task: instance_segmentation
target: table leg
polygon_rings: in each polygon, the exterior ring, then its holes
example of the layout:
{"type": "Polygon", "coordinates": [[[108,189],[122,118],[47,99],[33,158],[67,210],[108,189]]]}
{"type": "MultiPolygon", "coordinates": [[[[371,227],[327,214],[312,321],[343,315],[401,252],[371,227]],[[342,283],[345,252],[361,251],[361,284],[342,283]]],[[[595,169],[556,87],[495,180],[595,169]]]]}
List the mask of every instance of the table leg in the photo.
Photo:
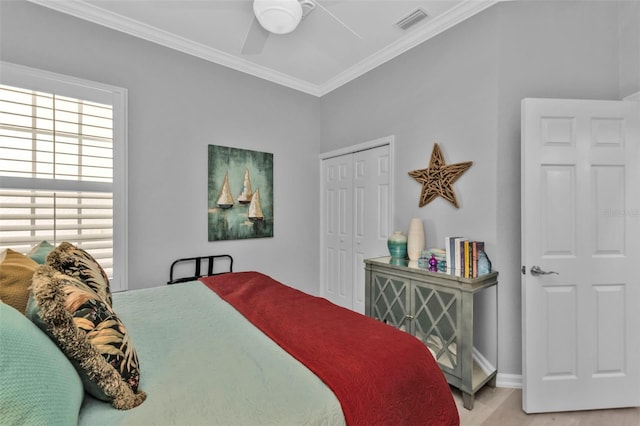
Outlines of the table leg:
{"type": "Polygon", "coordinates": [[[462,392],[463,404],[464,408],[469,409],[467,410],[472,410],[474,406],[474,400],[475,398],[473,394],[465,393],[467,392],[462,392]]]}
{"type": "Polygon", "coordinates": [[[487,384],[489,387],[494,388],[496,387],[497,375],[494,375],[492,378],[487,384]]]}

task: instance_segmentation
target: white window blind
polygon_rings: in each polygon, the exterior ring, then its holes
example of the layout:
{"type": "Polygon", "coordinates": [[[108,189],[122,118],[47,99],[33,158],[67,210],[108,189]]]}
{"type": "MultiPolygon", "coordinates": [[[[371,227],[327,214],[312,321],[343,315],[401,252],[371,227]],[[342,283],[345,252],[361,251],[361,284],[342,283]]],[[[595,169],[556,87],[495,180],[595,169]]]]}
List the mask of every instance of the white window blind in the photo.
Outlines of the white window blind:
{"type": "Polygon", "coordinates": [[[112,183],[113,173],[112,106],[96,103],[8,86],[0,84],[0,119],[2,140],[0,162],[0,172],[4,177],[9,176],[112,183]]]}
{"type": "MultiPolygon", "coordinates": [[[[107,272],[116,290],[127,288],[120,281],[113,283],[114,276],[120,278],[116,269],[124,253],[118,255],[116,248],[122,247],[123,235],[123,220],[118,220],[117,207],[122,205],[113,200],[123,196],[116,191],[123,186],[114,185],[114,171],[118,164],[114,141],[114,107],[111,103],[67,96],[39,88],[0,84],[0,248],[9,247],[17,251],[26,252],[35,244],[45,240],[53,244],[67,241],[89,252],[107,272]]],[[[78,94],[87,93],[91,98],[91,89],[84,84],[78,94]]],[[[102,90],[97,90],[96,98],[109,100],[102,90]]]]}

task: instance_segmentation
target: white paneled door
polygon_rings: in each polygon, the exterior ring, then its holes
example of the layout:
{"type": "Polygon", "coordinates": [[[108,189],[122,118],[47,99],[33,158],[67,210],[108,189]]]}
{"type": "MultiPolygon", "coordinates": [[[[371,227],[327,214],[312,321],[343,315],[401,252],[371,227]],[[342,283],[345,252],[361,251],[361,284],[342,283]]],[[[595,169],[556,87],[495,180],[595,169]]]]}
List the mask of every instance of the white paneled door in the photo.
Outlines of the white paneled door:
{"type": "Polygon", "coordinates": [[[372,149],[365,150],[353,154],[354,175],[353,184],[353,198],[354,202],[353,219],[353,259],[352,268],[354,272],[352,309],[363,314],[365,310],[365,290],[364,259],[379,256],[383,256],[388,253],[387,244],[390,228],[390,164],[389,145],[372,149]]]}
{"type": "Polygon", "coordinates": [[[323,160],[322,165],[323,170],[322,189],[324,208],[321,220],[324,222],[322,247],[323,253],[323,283],[321,283],[321,294],[332,302],[342,306],[351,308],[353,303],[353,272],[352,268],[353,254],[353,159],[350,154],[323,160]]]}
{"type": "Polygon", "coordinates": [[[640,104],[634,102],[534,99],[525,99],[522,103],[522,273],[523,347],[523,410],[528,413],[640,406],[640,247],[640,104]]]}
{"type": "Polygon", "coordinates": [[[388,144],[372,148],[324,159],[322,163],[322,202],[323,206],[322,221],[322,271],[321,294],[334,303],[364,314],[364,258],[387,255],[386,241],[389,233],[391,215],[390,186],[390,148],[388,144]]]}

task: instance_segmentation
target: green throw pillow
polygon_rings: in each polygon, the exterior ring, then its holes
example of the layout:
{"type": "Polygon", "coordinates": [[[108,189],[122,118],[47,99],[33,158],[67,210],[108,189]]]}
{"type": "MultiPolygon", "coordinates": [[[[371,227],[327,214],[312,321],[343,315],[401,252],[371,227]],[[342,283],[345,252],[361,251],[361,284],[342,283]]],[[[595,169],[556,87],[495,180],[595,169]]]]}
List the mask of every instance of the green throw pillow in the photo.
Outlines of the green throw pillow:
{"type": "Polygon", "coordinates": [[[112,304],[112,298],[109,284],[109,280],[105,272],[98,262],[85,250],[78,248],[67,242],[63,242],[47,255],[46,264],[52,267],[56,270],[66,275],[80,279],[91,288],[104,300],[110,305],[112,304]]]}
{"type": "Polygon", "coordinates": [[[39,264],[44,264],[46,260],[47,255],[53,250],[54,250],[55,246],[46,241],[43,241],[33,247],[27,254],[28,258],[29,257],[39,264]]]}
{"type": "Polygon", "coordinates": [[[36,269],[32,281],[32,291],[27,308],[27,316],[56,342],[76,368],[82,379],[86,391],[98,399],[110,401],[116,409],[129,409],[135,407],[144,401],[146,394],[138,389],[140,375],[137,354],[127,330],[109,304],[105,301],[85,283],[77,279],[63,274],[46,265],[42,265],[36,269]]]}
{"type": "Polygon", "coordinates": [[[80,377],[70,362],[51,339],[16,309],[0,301],[0,425],[77,425],[79,411],[83,400],[84,392],[80,377]]]}

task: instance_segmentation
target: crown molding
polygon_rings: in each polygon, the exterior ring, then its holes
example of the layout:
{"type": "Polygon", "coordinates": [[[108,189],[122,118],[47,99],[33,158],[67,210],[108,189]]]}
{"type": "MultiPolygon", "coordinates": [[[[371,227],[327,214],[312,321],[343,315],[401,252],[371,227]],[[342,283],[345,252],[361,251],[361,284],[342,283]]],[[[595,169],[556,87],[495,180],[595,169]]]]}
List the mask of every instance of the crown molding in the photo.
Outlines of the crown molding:
{"type": "Polygon", "coordinates": [[[87,3],[82,0],[26,0],[32,3],[134,36],[187,54],[272,82],[313,96],[320,97],[328,93],[455,25],[502,0],[466,0],[444,14],[434,18],[425,25],[378,52],[368,57],[324,83],[319,85],[264,67],[230,54],[193,41],[87,3]]]}
{"type": "Polygon", "coordinates": [[[81,0],[26,0],[32,3],[63,13],[161,45],[232,69],[245,73],[315,96],[321,96],[321,92],[318,86],[305,81],[260,65],[245,60],[241,58],[179,36],[174,34],[126,17],[87,3],[81,0]]]}
{"type": "Polygon", "coordinates": [[[640,91],[637,92],[632,94],[631,94],[623,98],[624,101],[633,101],[640,102],[640,91]]]}

